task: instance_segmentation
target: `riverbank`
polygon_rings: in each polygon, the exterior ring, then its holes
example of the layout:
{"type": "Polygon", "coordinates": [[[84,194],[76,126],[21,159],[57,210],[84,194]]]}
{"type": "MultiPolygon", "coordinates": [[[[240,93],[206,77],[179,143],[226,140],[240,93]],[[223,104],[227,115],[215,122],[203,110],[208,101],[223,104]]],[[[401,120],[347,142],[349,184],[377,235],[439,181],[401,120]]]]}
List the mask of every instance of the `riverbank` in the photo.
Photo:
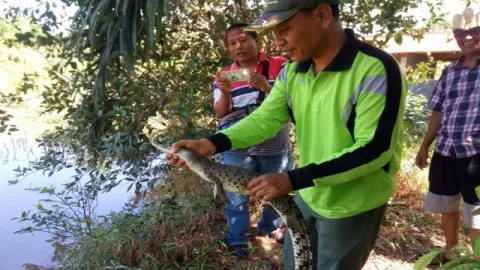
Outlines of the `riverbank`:
{"type": "MultiPolygon", "coordinates": [[[[170,269],[187,269],[192,267],[196,269],[282,269],[282,246],[271,239],[257,235],[255,225],[259,219],[260,207],[258,203],[251,201],[251,228],[250,232],[252,247],[251,259],[245,260],[238,260],[230,254],[223,239],[226,232],[226,221],[223,203],[214,201],[211,192],[211,187],[185,173],[176,173],[170,182],[157,188],[155,192],[147,194],[137,206],[145,207],[141,215],[119,214],[112,216],[111,223],[104,227],[99,227],[95,238],[81,243],[79,249],[86,255],[79,259],[77,267],[87,264],[98,267],[109,265],[114,261],[118,264],[134,268],[151,269],[157,265],[170,269]],[[169,191],[173,196],[165,196],[169,191]]],[[[407,181],[400,180],[397,190],[389,206],[375,247],[364,269],[369,270],[388,270],[413,269],[413,265],[416,260],[435,246],[443,246],[444,239],[441,230],[439,217],[423,212],[423,201],[424,191],[411,187],[407,181]]],[[[465,235],[462,231],[461,241],[466,241],[465,235]]]]}

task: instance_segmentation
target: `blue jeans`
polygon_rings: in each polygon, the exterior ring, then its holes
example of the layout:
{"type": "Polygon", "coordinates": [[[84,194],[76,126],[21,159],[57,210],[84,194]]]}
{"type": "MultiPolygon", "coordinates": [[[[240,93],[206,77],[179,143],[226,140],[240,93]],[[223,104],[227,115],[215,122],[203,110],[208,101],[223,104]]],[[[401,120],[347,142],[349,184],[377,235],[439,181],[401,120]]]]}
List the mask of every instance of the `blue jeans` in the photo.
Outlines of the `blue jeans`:
{"type": "MultiPolygon", "coordinates": [[[[226,211],[229,230],[227,238],[228,245],[234,245],[247,244],[250,240],[246,235],[250,225],[249,206],[249,195],[241,195],[231,192],[226,192],[227,200],[226,211]]],[[[286,155],[260,156],[255,156],[226,152],[223,158],[224,164],[231,165],[244,168],[253,172],[266,173],[280,173],[293,169],[294,165],[293,159],[290,153],[286,155]]],[[[259,232],[265,234],[269,234],[273,232],[282,225],[282,219],[278,213],[269,205],[265,205],[263,209],[261,218],[258,224],[259,232]]]]}

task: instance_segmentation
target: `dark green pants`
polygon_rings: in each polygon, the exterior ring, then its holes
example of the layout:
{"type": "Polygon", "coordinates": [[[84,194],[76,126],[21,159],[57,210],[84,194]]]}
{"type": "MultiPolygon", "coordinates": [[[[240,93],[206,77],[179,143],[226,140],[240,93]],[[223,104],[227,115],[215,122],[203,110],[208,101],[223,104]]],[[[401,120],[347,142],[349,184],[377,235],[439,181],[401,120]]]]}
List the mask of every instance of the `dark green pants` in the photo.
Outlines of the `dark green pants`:
{"type": "MultiPolygon", "coordinates": [[[[297,193],[295,199],[304,217],[311,242],[313,259],[313,270],[357,270],[362,268],[365,264],[374,246],[379,230],[382,219],[385,214],[386,204],[370,211],[346,218],[336,219],[330,219],[319,215],[314,212],[297,193]]],[[[285,270],[294,270],[293,252],[291,239],[289,234],[286,234],[284,249],[285,263],[285,270]]]]}

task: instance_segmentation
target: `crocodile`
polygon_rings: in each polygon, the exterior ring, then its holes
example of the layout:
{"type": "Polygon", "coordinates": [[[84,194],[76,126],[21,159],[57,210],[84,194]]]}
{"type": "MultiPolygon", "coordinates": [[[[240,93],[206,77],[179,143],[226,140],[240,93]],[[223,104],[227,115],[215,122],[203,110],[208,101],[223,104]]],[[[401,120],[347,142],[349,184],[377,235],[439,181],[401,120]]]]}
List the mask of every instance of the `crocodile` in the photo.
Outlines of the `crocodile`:
{"type": "MultiPolygon", "coordinates": [[[[188,164],[189,169],[197,174],[205,181],[213,183],[220,193],[227,191],[233,192],[244,195],[251,195],[246,187],[251,180],[261,175],[239,167],[217,163],[210,159],[202,156],[195,152],[184,148],[182,148],[174,154],[178,156],[188,164]]],[[[287,195],[268,202],[262,202],[262,204],[270,204],[279,214],[282,218],[291,237],[293,246],[295,270],[312,270],[312,253],[309,239],[305,223],[301,212],[291,195],[287,195]]],[[[172,150],[151,140],[151,144],[157,149],[165,153],[172,154],[172,150]]]]}

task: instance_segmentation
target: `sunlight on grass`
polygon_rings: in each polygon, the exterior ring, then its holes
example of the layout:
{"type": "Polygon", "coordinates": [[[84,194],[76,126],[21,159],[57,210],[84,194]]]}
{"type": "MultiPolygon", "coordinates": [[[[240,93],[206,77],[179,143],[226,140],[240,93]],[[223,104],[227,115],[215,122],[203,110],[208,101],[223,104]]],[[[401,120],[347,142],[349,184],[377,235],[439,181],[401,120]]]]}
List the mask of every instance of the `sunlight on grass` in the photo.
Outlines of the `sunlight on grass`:
{"type": "Polygon", "coordinates": [[[270,241],[266,238],[261,238],[259,242],[260,242],[260,247],[264,249],[266,252],[267,250],[267,252],[272,250],[272,245],[271,241],[270,241]]]}

